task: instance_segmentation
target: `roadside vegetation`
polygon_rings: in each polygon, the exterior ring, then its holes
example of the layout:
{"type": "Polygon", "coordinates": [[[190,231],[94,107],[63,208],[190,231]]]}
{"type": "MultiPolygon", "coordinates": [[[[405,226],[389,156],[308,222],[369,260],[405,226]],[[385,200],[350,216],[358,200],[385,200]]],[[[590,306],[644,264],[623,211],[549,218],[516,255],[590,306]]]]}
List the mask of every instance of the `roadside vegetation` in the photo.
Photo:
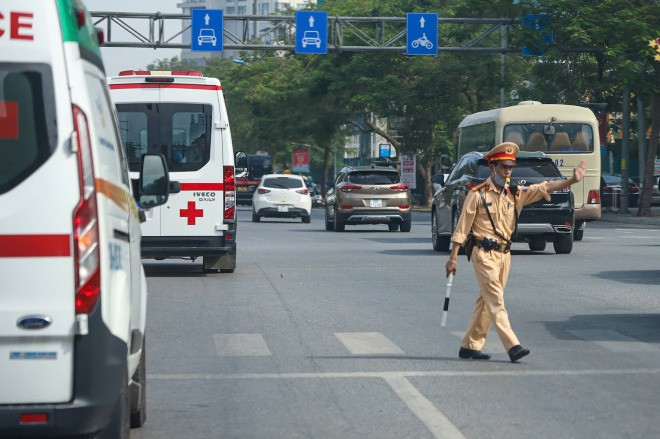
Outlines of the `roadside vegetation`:
{"type": "MultiPolygon", "coordinates": [[[[499,107],[501,86],[505,91],[506,103],[510,103],[510,91],[516,90],[520,99],[565,104],[604,103],[608,112],[621,112],[624,86],[628,85],[632,94],[633,130],[641,111],[646,131],[651,129],[643,191],[640,202],[640,215],[650,215],[650,191],[660,125],[660,61],[651,41],[659,37],[660,4],[655,0],[606,0],[595,2],[577,2],[570,0],[326,0],[322,6],[330,15],[349,16],[404,17],[407,12],[437,12],[440,17],[509,17],[518,20],[527,13],[550,13],[555,42],[542,57],[524,57],[517,53],[505,54],[502,78],[500,54],[480,53],[439,53],[437,57],[417,56],[386,52],[330,52],[326,55],[299,55],[286,51],[247,52],[242,54],[243,64],[226,59],[211,59],[204,70],[206,75],[220,78],[226,94],[235,146],[245,151],[267,150],[274,158],[275,163],[285,163],[291,156],[292,148],[300,144],[311,145],[311,172],[324,182],[331,180],[333,153],[342,158],[344,140],[350,127],[377,131],[394,146],[399,154],[416,154],[419,173],[425,182],[425,202],[432,197],[431,171],[441,163],[443,154],[452,161],[453,136],[458,123],[466,114],[499,107]],[[371,114],[388,119],[388,130],[384,131],[372,123],[371,114]]],[[[450,25],[440,23],[439,38],[443,45],[459,46],[482,33],[485,28],[474,25],[450,25]]],[[[534,44],[530,34],[513,25],[510,44],[516,47],[534,44]]],[[[146,67],[150,69],[190,68],[174,58],[146,67]]],[[[498,45],[499,31],[485,37],[498,45]]]]}

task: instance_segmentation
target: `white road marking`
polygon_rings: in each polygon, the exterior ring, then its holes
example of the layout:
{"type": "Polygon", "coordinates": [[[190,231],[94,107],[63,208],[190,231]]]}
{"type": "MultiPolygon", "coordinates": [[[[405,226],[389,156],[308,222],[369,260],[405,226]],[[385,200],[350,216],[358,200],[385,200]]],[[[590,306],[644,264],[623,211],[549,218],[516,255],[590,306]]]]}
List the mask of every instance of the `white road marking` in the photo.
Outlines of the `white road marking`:
{"type": "Polygon", "coordinates": [[[483,371],[387,371],[345,372],[273,373],[214,374],[200,373],[176,374],[148,374],[146,378],[156,380],[218,380],[265,379],[320,379],[343,378],[378,378],[419,377],[515,377],[542,376],[600,376],[638,374],[660,374],[660,368],[650,369],[593,369],[571,370],[525,370],[517,368],[513,370],[483,371]]]}
{"type": "MultiPolygon", "coordinates": [[[[494,331],[490,331],[485,343],[482,348],[482,352],[491,354],[496,353],[506,353],[496,332],[494,331]]],[[[461,340],[465,337],[465,332],[456,331],[452,331],[451,334],[457,337],[461,340]]],[[[456,351],[456,355],[458,355],[458,350],[461,346],[457,346],[456,351]]]]}
{"type": "Polygon", "coordinates": [[[435,438],[448,438],[465,439],[465,437],[450,421],[443,413],[439,410],[416,388],[403,376],[397,377],[383,377],[386,382],[413,413],[428,429],[432,433],[435,438]]]}
{"type": "Polygon", "coordinates": [[[351,332],[349,333],[335,333],[335,335],[351,354],[356,355],[391,354],[405,354],[402,350],[388,339],[382,334],[377,332],[351,332]]]}
{"type": "Polygon", "coordinates": [[[610,351],[620,353],[638,353],[643,352],[660,353],[660,349],[649,343],[645,343],[633,338],[624,335],[616,331],[608,329],[575,329],[566,331],[580,338],[596,344],[610,351]]]}
{"type": "Polygon", "coordinates": [[[271,356],[272,354],[261,334],[213,334],[218,356],[271,356]]]}

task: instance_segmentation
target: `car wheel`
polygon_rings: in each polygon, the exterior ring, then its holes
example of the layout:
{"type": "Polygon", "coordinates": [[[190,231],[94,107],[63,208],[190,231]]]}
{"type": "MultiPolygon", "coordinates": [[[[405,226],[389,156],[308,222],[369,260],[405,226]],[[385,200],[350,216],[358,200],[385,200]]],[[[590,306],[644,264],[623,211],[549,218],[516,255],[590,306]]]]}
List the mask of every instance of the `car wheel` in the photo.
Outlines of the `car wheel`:
{"type": "Polygon", "coordinates": [[[541,251],[545,250],[546,246],[546,241],[543,239],[534,239],[529,242],[529,247],[531,251],[541,251]]]}
{"type": "Polygon", "coordinates": [[[570,254],[572,250],[573,244],[573,233],[563,234],[558,236],[554,242],[554,249],[557,254],[570,254]]]}
{"type": "Polygon", "coordinates": [[[341,221],[340,221],[339,216],[336,205],[335,207],[334,212],[335,213],[334,218],[334,231],[337,232],[343,232],[345,229],[345,224],[341,221]]]}
{"type": "Polygon", "coordinates": [[[389,231],[397,231],[399,228],[399,224],[397,223],[389,223],[388,226],[389,231]]]}
{"type": "Polygon", "coordinates": [[[131,393],[131,404],[130,427],[133,428],[137,428],[142,427],[146,420],[146,405],[147,401],[146,392],[146,351],[145,338],[143,338],[140,362],[135,372],[132,380],[133,382],[130,389],[131,393]]]}
{"type": "Polygon", "coordinates": [[[252,222],[259,222],[260,220],[260,215],[256,214],[253,210],[252,215],[252,222]]]}
{"type": "Polygon", "coordinates": [[[410,232],[411,228],[411,222],[410,220],[408,221],[403,221],[400,225],[400,231],[403,232],[410,232]]]}
{"type": "Polygon", "coordinates": [[[573,234],[574,235],[573,240],[576,241],[581,241],[583,237],[584,228],[584,223],[583,221],[579,221],[575,223],[575,226],[573,234]]]}
{"type": "Polygon", "coordinates": [[[334,229],[334,224],[333,222],[329,220],[329,216],[328,209],[326,206],[325,213],[325,230],[328,231],[333,231],[334,229]]]}
{"type": "Polygon", "coordinates": [[[309,223],[311,222],[311,218],[310,215],[302,215],[302,222],[305,223],[309,223]]]}
{"type": "Polygon", "coordinates": [[[434,251],[448,251],[450,244],[450,237],[446,236],[442,236],[438,235],[437,228],[437,222],[436,211],[432,211],[432,244],[434,251]]]}

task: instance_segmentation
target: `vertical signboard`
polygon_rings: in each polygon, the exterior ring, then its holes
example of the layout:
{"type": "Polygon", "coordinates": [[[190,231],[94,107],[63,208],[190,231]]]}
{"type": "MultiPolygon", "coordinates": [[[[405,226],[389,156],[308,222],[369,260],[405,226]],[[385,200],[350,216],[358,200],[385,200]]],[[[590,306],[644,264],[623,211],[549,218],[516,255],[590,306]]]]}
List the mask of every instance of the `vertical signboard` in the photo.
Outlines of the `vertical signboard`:
{"type": "Polygon", "coordinates": [[[327,54],[327,26],[328,16],[326,11],[296,11],[296,39],[295,52],[299,54],[327,54]]]}
{"type": "Polygon", "coordinates": [[[299,173],[309,173],[309,149],[303,148],[294,148],[292,155],[292,172],[299,173]]]}
{"type": "Polygon", "coordinates": [[[401,159],[401,174],[402,182],[406,184],[411,190],[416,189],[416,157],[404,155],[401,159]]]}
{"type": "Polygon", "coordinates": [[[407,34],[406,55],[429,55],[436,56],[438,52],[438,17],[437,13],[407,13],[407,34]]]}
{"type": "Polygon", "coordinates": [[[191,51],[214,51],[221,52],[223,49],[223,10],[198,9],[191,10],[191,51]]]}

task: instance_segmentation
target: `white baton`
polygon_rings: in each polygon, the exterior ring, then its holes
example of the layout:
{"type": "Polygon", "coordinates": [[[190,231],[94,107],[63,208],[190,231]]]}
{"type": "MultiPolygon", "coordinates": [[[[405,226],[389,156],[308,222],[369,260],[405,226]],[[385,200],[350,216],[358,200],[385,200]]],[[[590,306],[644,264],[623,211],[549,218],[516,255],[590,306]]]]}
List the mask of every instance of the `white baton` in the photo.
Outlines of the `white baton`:
{"type": "Polygon", "coordinates": [[[452,285],[453,277],[453,273],[450,273],[448,279],[445,298],[443,311],[441,321],[441,325],[443,328],[446,324],[446,320],[449,306],[450,294],[452,285]]]}

